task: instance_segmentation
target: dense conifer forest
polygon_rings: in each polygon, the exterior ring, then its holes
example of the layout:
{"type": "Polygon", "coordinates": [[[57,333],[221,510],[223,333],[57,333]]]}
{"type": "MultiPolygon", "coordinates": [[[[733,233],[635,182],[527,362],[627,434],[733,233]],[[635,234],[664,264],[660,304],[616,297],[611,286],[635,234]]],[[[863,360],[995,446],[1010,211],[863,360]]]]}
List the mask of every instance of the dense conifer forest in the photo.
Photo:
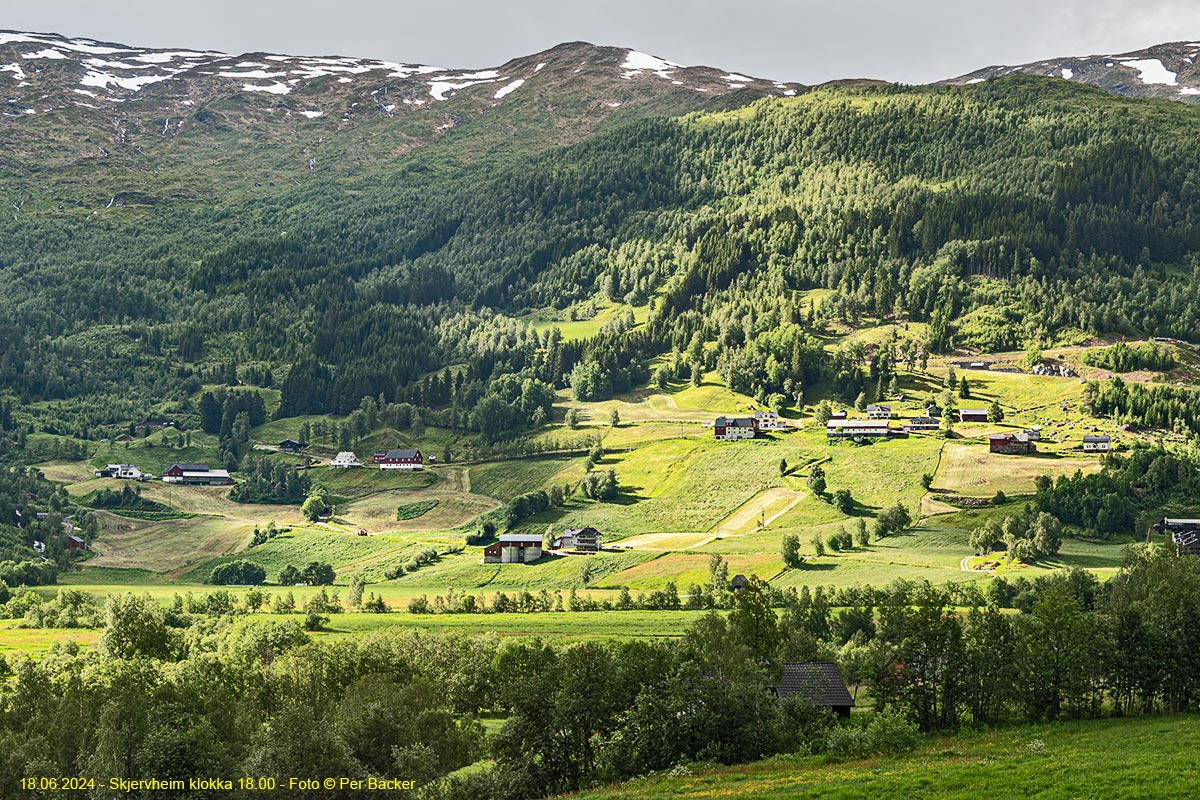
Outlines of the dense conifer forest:
{"type": "MultiPolygon", "coordinates": [[[[1082,87],[1017,76],[970,87],[829,88],[788,100],[764,100],[733,111],[629,122],[572,146],[455,169],[423,163],[422,152],[354,183],[313,182],[274,199],[136,214],[119,223],[33,215],[0,220],[0,268],[7,277],[0,334],[0,381],[23,403],[52,400],[54,410],[39,412],[66,433],[81,435],[165,403],[187,413],[186,398],[207,382],[275,384],[284,390],[280,415],[351,411],[366,396],[436,408],[451,408],[468,427],[502,373],[562,388],[579,364],[608,376],[600,394],[645,382],[649,357],[677,350],[682,371],[720,366],[739,388],[765,395],[842,376],[837,389],[852,395],[878,380],[853,353],[829,360],[812,336],[824,322],[893,317],[929,323],[926,349],[1014,349],[1076,333],[1187,336],[1197,328],[1200,223],[1194,218],[1200,151],[1191,135],[1196,109],[1177,104],[1129,101],[1082,87]],[[533,332],[514,319],[533,310],[586,320],[596,295],[649,309],[646,325],[617,317],[587,341],[566,343],[533,332]],[[452,387],[429,378],[451,364],[466,364],[452,387]],[[814,287],[833,291],[817,309],[796,299],[814,287]]],[[[509,430],[530,424],[532,413],[507,398],[509,430]]]]}

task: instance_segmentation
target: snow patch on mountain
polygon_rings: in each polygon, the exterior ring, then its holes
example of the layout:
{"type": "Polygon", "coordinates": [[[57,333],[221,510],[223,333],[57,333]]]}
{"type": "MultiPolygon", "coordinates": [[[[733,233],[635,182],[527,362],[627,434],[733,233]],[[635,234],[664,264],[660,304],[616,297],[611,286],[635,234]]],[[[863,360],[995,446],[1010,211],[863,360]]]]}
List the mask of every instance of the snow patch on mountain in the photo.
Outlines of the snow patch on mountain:
{"type": "Polygon", "coordinates": [[[497,91],[494,96],[495,99],[501,99],[521,87],[525,83],[525,79],[517,79],[497,91]]]}
{"type": "Polygon", "coordinates": [[[290,93],[292,87],[280,82],[274,82],[268,85],[242,84],[242,91],[247,92],[262,92],[283,95],[290,93]]]}
{"type": "Polygon", "coordinates": [[[1138,70],[1140,79],[1143,84],[1152,85],[1156,84],[1170,86],[1178,86],[1177,73],[1167,70],[1160,59],[1123,59],[1120,63],[1138,70]]]}
{"type": "Polygon", "coordinates": [[[47,48],[35,53],[27,54],[23,54],[22,57],[27,60],[39,59],[60,60],[68,60],[67,56],[52,48],[47,48]]]}
{"type": "Polygon", "coordinates": [[[1072,80],[1074,76],[1074,71],[1069,68],[1062,68],[1061,73],[1063,79],[1068,80],[1072,80]]]}
{"type": "Polygon", "coordinates": [[[284,77],[288,74],[285,72],[268,72],[264,70],[252,70],[254,71],[236,72],[218,72],[219,77],[238,79],[270,79],[284,77]]]}
{"type": "Polygon", "coordinates": [[[682,66],[661,58],[633,50],[629,50],[621,67],[625,71],[621,76],[626,79],[631,79],[645,72],[651,72],[661,78],[670,79],[672,72],[682,66]]]}
{"type": "Polygon", "coordinates": [[[479,72],[448,76],[443,80],[429,81],[430,95],[436,100],[445,100],[449,94],[471,86],[496,82],[503,79],[496,70],[484,70],[479,72]]]}
{"type": "Polygon", "coordinates": [[[142,88],[172,78],[173,74],[138,76],[115,76],[109,73],[97,71],[89,71],[80,81],[81,85],[106,89],[110,85],[136,92],[142,88]]]}

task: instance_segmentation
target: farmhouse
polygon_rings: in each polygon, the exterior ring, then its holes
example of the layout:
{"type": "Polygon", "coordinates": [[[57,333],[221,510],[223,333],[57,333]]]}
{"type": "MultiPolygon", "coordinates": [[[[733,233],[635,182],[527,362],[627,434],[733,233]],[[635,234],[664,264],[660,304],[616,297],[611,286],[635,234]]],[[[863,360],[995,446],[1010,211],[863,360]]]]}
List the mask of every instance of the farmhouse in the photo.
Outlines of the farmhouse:
{"type": "Polygon", "coordinates": [[[189,485],[232,485],[233,481],[228,472],[222,469],[214,470],[209,468],[208,464],[175,464],[163,473],[162,482],[189,485]]]}
{"type": "Polygon", "coordinates": [[[989,436],[989,448],[991,453],[1010,454],[1022,454],[1026,455],[1036,453],[1036,446],[1023,431],[1019,433],[1007,433],[993,434],[989,436]]]}
{"type": "Polygon", "coordinates": [[[152,476],[147,473],[142,472],[136,465],[118,464],[108,464],[105,468],[93,471],[94,477],[137,480],[140,481],[147,480],[152,476]]]}
{"type": "Polygon", "coordinates": [[[293,439],[286,439],[278,444],[278,450],[286,452],[297,452],[305,446],[300,442],[293,439]]]}
{"type": "Polygon", "coordinates": [[[776,411],[754,411],[754,421],[755,425],[758,430],[785,430],[787,426],[785,420],[781,419],[776,411]]]}
{"type": "Polygon", "coordinates": [[[867,405],[866,410],[868,419],[890,419],[892,410],[890,405],[867,405]]]}
{"type": "Polygon", "coordinates": [[[341,451],[330,462],[331,468],[343,469],[362,466],[361,462],[358,458],[355,453],[348,451],[341,451]]]}
{"type": "Polygon", "coordinates": [[[602,547],[602,534],[596,529],[591,526],[577,529],[566,529],[560,537],[554,540],[552,548],[556,550],[561,549],[573,550],[581,552],[598,552],[602,547]]]}
{"type": "Polygon", "coordinates": [[[959,410],[959,420],[962,422],[988,422],[988,413],[987,409],[974,408],[970,409],[964,408],[959,410]]]}
{"type": "Polygon", "coordinates": [[[911,419],[903,426],[905,431],[922,430],[940,430],[940,424],[938,420],[931,417],[916,417],[911,419]]]}
{"type": "Polygon", "coordinates": [[[382,458],[376,458],[381,470],[419,471],[424,469],[424,458],[418,449],[391,449],[382,454],[382,458]]]}
{"type": "Polygon", "coordinates": [[[1107,452],[1111,450],[1111,438],[1107,435],[1085,435],[1083,438],[1083,450],[1086,452],[1107,452]]]}
{"type": "Polygon", "coordinates": [[[849,717],[855,703],[843,678],[833,662],[785,662],[780,682],[774,689],[780,699],[797,697],[807,701],[814,706],[832,709],[840,717],[849,717]]]}
{"type": "Polygon", "coordinates": [[[542,539],[539,535],[519,534],[502,534],[498,541],[485,547],[483,563],[528,563],[536,560],[542,556],[542,539]]]}
{"type": "Polygon", "coordinates": [[[1200,519],[1165,518],[1153,527],[1160,532],[1169,533],[1178,555],[1187,555],[1200,556],[1200,519]]]}
{"type": "Polygon", "coordinates": [[[714,439],[722,441],[749,439],[755,438],[756,430],[753,417],[744,417],[734,418],[718,417],[714,422],[714,439]]]}
{"type": "Polygon", "coordinates": [[[885,437],[889,435],[890,429],[888,420],[831,420],[826,424],[827,438],[852,438],[857,441],[861,441],[865,437],[885,437]]]}

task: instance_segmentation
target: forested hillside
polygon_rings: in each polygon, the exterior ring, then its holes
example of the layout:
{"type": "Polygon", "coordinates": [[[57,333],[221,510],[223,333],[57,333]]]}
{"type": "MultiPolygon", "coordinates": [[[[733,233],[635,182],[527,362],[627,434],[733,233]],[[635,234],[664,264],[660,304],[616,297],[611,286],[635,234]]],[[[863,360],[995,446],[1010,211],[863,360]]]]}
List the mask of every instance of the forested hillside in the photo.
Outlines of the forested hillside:
{"type": "Polygon", "coordinates": [[[351,410],[367,395],[453,409],[464,420],[493,391],[493,376],[508,372],[561,388],[576,365],[604,373],[616,391],[646,380],[648,358],[677,350],[682,370],[720,367],[734,389],[769,394],[840,377],[839,389],[856,393],[868,383],[862,354],[827,358],[811,335],[827,321],[893,316],[928,323],[925,351],[1014,349],[1084,332],[1188,336],[1197,327],[1197,180],[1196,110],[1180,104],[1120,99],[1095,89],[1015,76],[966,87],[824,88],[796,98],[764,99],[734,110],[630,121],[566,147],[461,166],[447,166],[454,135],[400,159],[380,158],[372,175],[348,181],[312,181],[266,197],[100,218],[19,214],[0,221],[0,265],[6,282],[0,336],[0,381],[25,401],[66,401],[54,411],[78,432],[186,397],[237,363],[243,381],[282,380],[282,414],[351,410]],[[620,316],[581,342],[538,336],[514,318],[531,312],[584,320],[608,300],[648,309],[645,325],[620,316]],[[454,387],[432,387],[428,375],[454,363],[467,365],[454,387]],[[820,307],[799,300],[800,291],[832,289],[820,307]],[[110,399],[102,408],[76,400],[95,395],[110,399]]]}

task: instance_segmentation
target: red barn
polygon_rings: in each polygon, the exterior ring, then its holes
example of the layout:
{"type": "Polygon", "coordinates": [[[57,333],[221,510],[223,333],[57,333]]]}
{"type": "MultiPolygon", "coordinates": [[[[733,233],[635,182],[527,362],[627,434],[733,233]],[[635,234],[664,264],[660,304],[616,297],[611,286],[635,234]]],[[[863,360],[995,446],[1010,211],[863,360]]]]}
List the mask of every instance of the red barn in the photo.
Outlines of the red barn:
{"type": "Polygon", "coordinates": [[[419,449],[393,449],[383,453],[381,457],[377,454],[375,459],[381,470],[392,470],[419,471],[424,469],[424,459],[419,449]]]}

